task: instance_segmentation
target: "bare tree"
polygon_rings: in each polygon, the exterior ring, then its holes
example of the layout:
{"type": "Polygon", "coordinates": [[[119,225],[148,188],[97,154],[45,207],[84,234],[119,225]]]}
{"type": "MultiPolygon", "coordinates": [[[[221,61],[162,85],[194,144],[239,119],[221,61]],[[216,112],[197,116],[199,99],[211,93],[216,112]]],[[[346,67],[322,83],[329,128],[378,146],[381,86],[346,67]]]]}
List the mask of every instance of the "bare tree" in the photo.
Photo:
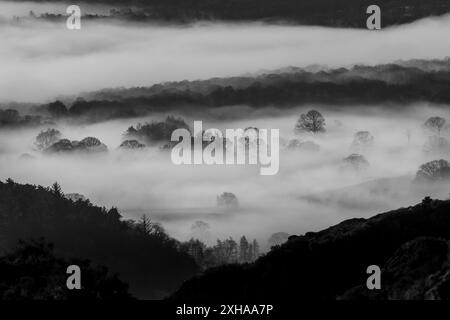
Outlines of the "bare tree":
{"type": "Polygon", "coordinates": [[[39,150],[43,150],[60,140],[62,135],[61,132],[56,129],[50,128],[47,129],[42,131],[38,134],[36,138],[35,145],[39,150]]]}

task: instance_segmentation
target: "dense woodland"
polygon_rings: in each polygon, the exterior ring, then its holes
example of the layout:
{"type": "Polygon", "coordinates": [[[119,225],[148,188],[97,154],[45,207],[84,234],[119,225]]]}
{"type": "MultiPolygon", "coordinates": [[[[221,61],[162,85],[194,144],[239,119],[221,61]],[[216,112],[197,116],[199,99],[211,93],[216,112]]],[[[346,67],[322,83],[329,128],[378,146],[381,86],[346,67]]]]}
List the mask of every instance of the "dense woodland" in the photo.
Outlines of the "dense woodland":
{"type": "MultiPolygon", "coordinates": [[[[284,22],[306,25],[319,25],[337,27],[366,28],[366,10],[368,6],[374,4],[371,0],[323,0],[309,1],[287,0],[156,0],[129,0],[125,1],[113,0],[96,0],[97,3],[107,4],[119,8],[111,10],[110,15],[91,15],[87,17],[95,19],[109,17],[125,19],[135,21],[161,21],[173,23],[186,23],[198,21],[251,21],[284,22]]],[[[447,0],[430,0],[425,2],[417,0],[379,0],[376,4],[380,6],[382,11],[382,26],[387,26],[406,23],[429,16],[441,15],[450,12],[450,6],[447,0]]],[[[47,14],[41,18],[50,19],[62,19],[62,16],[47,14]]],[[[66,2],[62,0],[54,2],[66,2]]]]}
{"type": "Polygon", "coordinates": [[[247,77],[218,78],[200,81],[187,81],[163,83],[147,87],[124,89],[108,89],[84,94],[75,99],[64,102],[56,101],[27,108],[29,114],[22,116],[7,104],[1,106],[0,127],[9,127],[48,123],[61,119],[86,122],[96,122],[114,119],[144,116],[154,112],[164,112],[177,111],[188,114],[199,113],[203,115],[219,107],[238,105],[246,105],[254,109],[268,107],[285,109],[308,104],[326,104],[349,107],[365,104],[368,109],[372,105],[381,104],[406,105],[416,102],[429,102],[437,104],[450,103],[450,58],[443,60],[424,61],[420,60],[401,62],[394,64],[373,66],[355,66],[351,68],[330,69],[320,67],[316,70],[293,68],[265,73],[259,76],[247,77]]]}
{"type": "Polygon", "coordinates": [[[158,224],[151,222],[142,223],[121,220],[120,214],[116,208],[107,209],[94,206],[87,200],[79,200],[75,201],[67,199],[56,183],[50,188],[38,187],[31,185],[21,185],[10,180],[0,183],[0,249],[10,251],[16,247],[19,240],[26,240],[44,238],[49,242],[54,244],[54,254],[63,259],[90,259],[93,263],[107,266],[112,273],[118,273],[120,279],[129,284],[131,294],[141,298],[161,298],[177,288],[184,280],[194,275],[200,270],[192,257],[180,251],[178,242],[168,236],[158,224]]]}

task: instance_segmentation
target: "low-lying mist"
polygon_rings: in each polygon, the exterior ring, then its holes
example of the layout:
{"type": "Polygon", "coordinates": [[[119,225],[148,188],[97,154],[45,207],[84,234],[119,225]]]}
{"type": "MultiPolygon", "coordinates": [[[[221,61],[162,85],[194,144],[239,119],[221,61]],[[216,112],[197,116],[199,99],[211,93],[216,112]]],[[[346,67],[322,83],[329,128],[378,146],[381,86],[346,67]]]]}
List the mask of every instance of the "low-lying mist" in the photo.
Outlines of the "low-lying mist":
{"type": "MultiPolygon", "coordinates": [[[[18,24],[4,18],[0,28],[1,47],[0,52],[0,68],[2,76],[0,80],[0,101],[42,102],[60,95],[75,95],[82,91],[91,91],[107,87],[145,86],[166,81],[189,80],[231,76],[268,69],[275,69],[291,65],[301,67],[313,64],[322,64],[335,67],[352,65],[356,63],[375,64],[418,58],[429,59],[446,57],[450,51],[450,44],[447,40],[450,23],[450,15],[437,18],[428,18],[411,24],[383,29],[379,32],[364,30],[278,25],[267,25],[259,23],[234,24],[202,23],[186,26],[170,26],[82,20],[82,30],[71,31],[67,29],[64,22],[47,22],[36,19],[28,19],[18,24]]],[[[11,19],[14,13],[5,8],[4,15],[11,19]]],[[[6,6],[0,1],[0,11],[6,6]]]]}
{"type": "MultiPolygon", "coordinates": [[[[149,147],[142,150],[126,151],[116,149],[123,140],[123,134],[130,125],[162,118],[164,115],[138,119],[119,120],[90,125],[72,125],[60,122],[56,126],[68,140],[79,140],[89,136],[97,137],[108,146],[109,152],[105,154],[89,155],[45,155],[33,149],[33,142],[40,128],[0,132],[0,180],[11,178],[15,181],[49,186],[57,180],[65,193],[81,193],[95,204],[108,207],[117,206],[126,218],[138,219],[143,213],[162,223],[170,235],[184,241],[189,238],[192,224],[199,219],[211,225],[211,233],[218,238],[246,236],[258,239],[266,250],[268,236],[275,232],[284,231],[294,235],[323,228],[347,218],[371,216],[379,212],[419,203],[422,195],[412,192],[411,184],[419,165],[436,158],[423,153],[423,146],[428,136],[421,126],[428,117],[437,115],[449,119],[450,111],[422,104],[401,109],[363,106],[349,110],[320,106],[282,111],[276,116],[269,112],[230,121],[203,120],[203,127],[221,129],[255,127],[280,130],[280,136],[284,139],[298,138],[303,141],[313,141],[320,146],[320,151],[288,150],[281,145],[279,174],[272,176],[261,176],[257,166],[190,166],[186,165],[176,166],[171,162],[170,151],[163,151],[156,147],[149,147]],[[342,159],[354,152],[351,148],[354,132],[368,130],[374,137],[374,145],[363,153],[370,165],[366,171],[343,170],[342,159]],[[326,133],[318,135],[305,134],[295,135],[293,130],[299,115],[311,108],[319,109],[326,119],[326,133]],[[216,206],[216,196],[224,192],[232,192],[238,197],[239,210],[223,211],[216,206]],[[33,157],[23,157],[24,152],[33,157]]],[[[447,196],[449,192],[443,189],[431,196],[447,196]]],[[[191,127],[196,119],[185,117],[186,121],[191,127]]]]}

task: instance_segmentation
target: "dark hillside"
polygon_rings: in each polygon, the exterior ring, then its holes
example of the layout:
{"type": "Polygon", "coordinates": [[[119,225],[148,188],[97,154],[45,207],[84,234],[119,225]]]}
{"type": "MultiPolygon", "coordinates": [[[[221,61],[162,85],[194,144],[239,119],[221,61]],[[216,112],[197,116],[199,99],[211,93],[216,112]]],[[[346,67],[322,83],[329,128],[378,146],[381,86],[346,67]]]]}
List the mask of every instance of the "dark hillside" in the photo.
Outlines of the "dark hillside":
{"type": "Polygon", "coordinates": [[[326,300],[340,298],[393,298],[402,299],[423,298],[426,292],[434,288],[434,294],[428,293],[428,298],[450,298],[449,292],[444,290],[450,283],[448,258],[446,254],[447,242],[435,238],[450,239],[450,201],[443,201],[426,199],[422,204],[377,215],[369,219],[351,219],[317,233],[310,232],[303,236],[293,237],[281,246],[275,247],[267,254],[252,264],[244,266],[230,266],[209,270],[205,275],[193,279],[185,283],[172,298],[192,300],[201,299],[211,300],[252,299],[317,299],[326,300]],[[382,292],[368,291],[365,286],[368,276],[365,271],[369,265],[378,265],[382,270],[382,292]],[[425,279],[436,273],[435,283],[426,283],[425,279]],[[430,257],[436,258],[428,264],[422,261],[430,261],[430,257]],[[433,237],[426,239],[417,239],[422,237],[433,237]],[[407,242],[417,240],[411,244],[407,242]],[[436,293],[438,287],[440,294],[436,293]]]}
{"type": "Polygon", "coordinates": [[[75,202],[66,198],[56,183],[52,188],[47,188],[18,184],[9,179],[6,183],[0,182],[0,248],[9,251],[16,247],[18,240],[38,239],[42,237],[54,244],[55,254],[63,258],[79,258],[88,259],[97,264],[105,265],[113,273],[118,273],[121,279],[130,285],[130,293],[139,298],[160,298],[176,289],[185,280],[196,274],[198,268],[193,259],[186,254],[179,251],[177,241],[169,237],[159,225],[147,221],[143,224],[123,221],[117,209],[113,208],[109,210],[92,205],[88,200],[75,202]]]}

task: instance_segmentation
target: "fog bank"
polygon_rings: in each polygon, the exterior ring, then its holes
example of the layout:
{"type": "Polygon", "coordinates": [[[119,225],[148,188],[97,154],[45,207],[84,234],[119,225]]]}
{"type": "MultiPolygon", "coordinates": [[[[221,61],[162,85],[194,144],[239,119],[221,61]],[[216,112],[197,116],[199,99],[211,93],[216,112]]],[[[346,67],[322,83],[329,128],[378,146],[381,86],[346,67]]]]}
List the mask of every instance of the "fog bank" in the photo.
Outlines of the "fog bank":
{"type": "Polygon", "coordinates": [[[425,59],[444,58],[450,54],[450,42],[446,41],[450,27],[450,15],[437,18],[429,18],[407,25],[385,29],[379,32],[360,30],[314,27],[265,25],[257,23],[249,24],[199,24],[191,26],[177,27],[141,24],[83,21],[81,31],[68,31],[63,23],[52,23],[32,20],[17,24],[2,22],[0,29],[1,46],[0,53],[0,69],[2,73],[0,80],[0,101],[10,100],[35,102],[48,100],[60,95],[69,95],[109,87],[146,86],[165,81],[189,80],[231,76],[267,69],[275,69],[291,65],[300,67],[315,64],[323,64],[331,67],[346,66],[358,63],[373,64],[386,63],[401,59],[421,58],[425,59]]]}

